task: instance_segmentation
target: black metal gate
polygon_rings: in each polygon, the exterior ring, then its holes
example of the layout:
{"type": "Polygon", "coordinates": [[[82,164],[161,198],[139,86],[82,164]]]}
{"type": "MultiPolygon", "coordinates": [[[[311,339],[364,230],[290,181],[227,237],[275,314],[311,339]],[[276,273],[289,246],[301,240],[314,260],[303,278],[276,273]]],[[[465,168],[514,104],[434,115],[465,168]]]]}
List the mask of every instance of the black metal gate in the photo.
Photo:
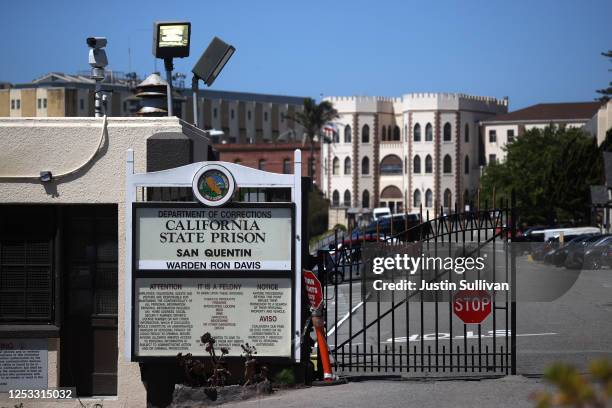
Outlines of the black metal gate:
{"type": "MultiPolygon", "coordinates": [[[[516,374],[516,314],[514,298],[515,280],[515,258],[510,244],[516,232],[514,206],[507,200],[501,200],[498,207],[484,210],[488,205],[473,210],[444,212],[443,208],[432,214],[426,212],[402,218],[406,225],[401,229],[393,219],[385,225],[381,220],[374,230],[365,228],[349,232],[336,231],[333,239],[327,248],[318,251],[318,273],[324,289],[326,307],[324,311],[328,341],[335,371],[342,373],[380,373],[399,374],[403,372],[431,374],[440,373],[475,373],[481,375],[516,374]],[[369,266],[366,251],[369,245],[381,245],[391,253],[415,242],[419,243],[428,253],[439,254],[443,251],[461,251],[465,254],[487,254],[493,258],[487,271],[487,280],[494,282],[507,282],[511,291],[499,292],[493,298],[491,315],[480,324],[465,324],[453,313],[452,290],[427,294],[420,291],[411,291],[382,300],[379,292],[371,290],[364,276],[369,266]],[[412,218],[420,221],[411,223],[412,218]]],[[[453,273],[436,271],[429,282],[458,281],[453,273]]]]}

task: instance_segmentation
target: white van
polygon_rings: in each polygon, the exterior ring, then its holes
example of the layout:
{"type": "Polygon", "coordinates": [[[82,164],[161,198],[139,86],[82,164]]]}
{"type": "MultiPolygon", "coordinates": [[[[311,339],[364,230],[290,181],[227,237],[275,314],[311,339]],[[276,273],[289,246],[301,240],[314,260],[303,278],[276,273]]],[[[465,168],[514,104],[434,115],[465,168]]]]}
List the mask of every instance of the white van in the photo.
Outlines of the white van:
{"type": "Polygon", "coordinates": [[[596,234],[601,232],[599,228],[593,227],[578,227],[576,228],[564,228],[548,229],[533,231],[530,235],[536,240],[541,242],[545,242],[552,238],[559,238],[562,234],[564,237],[569,236],[574,236],[586,234],[596,234]],[[540,235],[542,238],[538,239],[540,235]]]}

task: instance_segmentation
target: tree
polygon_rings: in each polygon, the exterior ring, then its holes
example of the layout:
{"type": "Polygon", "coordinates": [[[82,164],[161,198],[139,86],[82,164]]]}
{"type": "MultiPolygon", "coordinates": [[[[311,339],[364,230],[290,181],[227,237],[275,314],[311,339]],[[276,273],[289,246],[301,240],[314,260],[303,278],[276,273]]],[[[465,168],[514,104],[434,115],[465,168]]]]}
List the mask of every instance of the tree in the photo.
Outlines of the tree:
{"type": "Polygon", "coordinates": [[[511,191],[515,191],[520,221],[531,225],[542,224],[552,225],[561,223],[580,224],[587,223],[590,217],[590,185],[603,184],[603,152],[607,143],[598,148],[596,140],[578,129],[564,129],[552,126],[543,130],[535,129],[529,130],[505,148],[507,156],[505,161],[488,165],[481,179],[481,198],[492,202],[494,191],[497,199],[501,197],[510,198],[511,191]]]}
{"type": "MultiPolygon", "coordinates": [[[[612,82],[610,82],[608,87],[603,89],[596,90],[596,92],[602,95],[598,100],[602,102],[606,102],[610,100],[612,95],[612,82]]],[[[607,58],[612,62],[612,50],[607,51],[609,52],[602,52],[601,55],[607,58]]],[[[612,71],[612,69],[609,69],[609,71],[612,71]]]]}
{"type": "Polygon", "coordinates": [[[320,132],[323,126],[328,123],[339,117],[338,113],[331,102],[327,101],[323,101],[318,104],[311,98],[305,98],[303,105],[303,111],[297,112],[292,116],[286,116],[291,120],[295,121],[302,126],[310,145],[310,156],[308,172],[309,177],[313,177],[313,167],[316,168],[316,163],[314,157],[315,141],[315,137],[319,135],[319,140],[321,140],[320,132]]]}

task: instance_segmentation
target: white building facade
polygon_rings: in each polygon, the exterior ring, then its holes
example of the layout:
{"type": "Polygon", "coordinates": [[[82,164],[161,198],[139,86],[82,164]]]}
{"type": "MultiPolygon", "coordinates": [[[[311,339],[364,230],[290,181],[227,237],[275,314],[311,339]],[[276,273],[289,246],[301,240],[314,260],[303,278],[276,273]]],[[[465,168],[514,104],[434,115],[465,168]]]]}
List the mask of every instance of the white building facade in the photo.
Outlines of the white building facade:
{"type": "Polygon", "coordinates": [[[388,207],[394,212],[412,212],[443,207],[449,209],[466,201],[478,184],[479,174],[479,122],[487,118],[507,112],[508,100],[451,93],[412,93],[396,98],[372,97],[330,97],[326,99],[333,103],[340,116],[336,123],[339,129],[333,136],[333,143],[323,145],[322,158],[322,190],[331,203],[332,207],[350,209],[355,212],[363,212],[376,207],[388,207]]]}

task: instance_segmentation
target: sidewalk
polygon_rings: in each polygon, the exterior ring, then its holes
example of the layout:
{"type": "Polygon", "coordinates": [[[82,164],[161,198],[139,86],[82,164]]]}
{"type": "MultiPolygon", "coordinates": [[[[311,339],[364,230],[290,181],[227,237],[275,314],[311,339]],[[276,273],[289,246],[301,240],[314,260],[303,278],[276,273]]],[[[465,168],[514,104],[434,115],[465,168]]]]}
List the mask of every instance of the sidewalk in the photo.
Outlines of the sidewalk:
{"type": "Polygon", "coordinates": [[[269,397],[225,405],[232,408],[247,407],[283,408],[304,407],[357,408],[361,407],[374,408],[398,407],[405,408],[442,408],[446,407],[461,408],[478,408],[505,407],[520,408],[525,407],[534,408],[534,402],[529,399],[530,393],[546,388],[540,379],[530,379],[520,376],[510,376],[506,378],[471,381],[373,381],[354,382],[342,385],[325,387],[317,387],[279,392],[269,397]]]}

